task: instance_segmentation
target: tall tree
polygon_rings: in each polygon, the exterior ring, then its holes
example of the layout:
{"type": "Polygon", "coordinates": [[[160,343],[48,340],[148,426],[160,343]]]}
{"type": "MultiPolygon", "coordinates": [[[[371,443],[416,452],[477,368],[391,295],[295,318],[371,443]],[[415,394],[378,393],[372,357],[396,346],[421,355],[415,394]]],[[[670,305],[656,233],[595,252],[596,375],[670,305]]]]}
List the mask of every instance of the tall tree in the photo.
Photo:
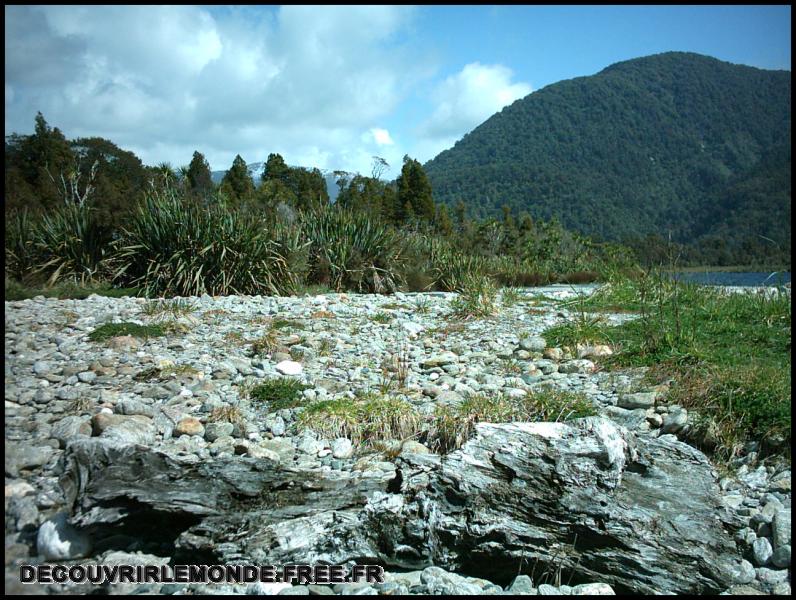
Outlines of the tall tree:
{"type": "Polygon", "coordinates": [[[186,176],[190,191],[194,197],[205,202],[214,189],[209,164],[201,152],[195,151],[192,159],[187,171],[186,176]]]}
{"type": "Polygon", "coordinates": [[[401,173],[397,180],[398,192],[397,204],[401,209],[398,215],[398,220],[404,222],[411,218],[415,218],[428,223],[434,222],[435,214],[435,206],[433,201],[431,184],[423,168],[418,161],[411,159],[408,155],[404,157],[404,162],[401,173]],[[406,210],[407,205],[411,207],[411,211],[406,210]]]}
{"type": "Polygon", "coordinates": [[[263,182],[277,180],[287,183],[287,181],[290,171],[290,167],[287,166],[282,156],[277,153],[270,153],[265,164],[262,178],[263,182]]]}
{"type": "Polygon", "coordinates": [[[221,182],[221,188],[233,203],[240,205],[242,203],[248,201],[253,197],[255,189],[254,181],[249,173],[246,163],[240,155],[236,155],[231,167],[227,172],[221,182]]]}

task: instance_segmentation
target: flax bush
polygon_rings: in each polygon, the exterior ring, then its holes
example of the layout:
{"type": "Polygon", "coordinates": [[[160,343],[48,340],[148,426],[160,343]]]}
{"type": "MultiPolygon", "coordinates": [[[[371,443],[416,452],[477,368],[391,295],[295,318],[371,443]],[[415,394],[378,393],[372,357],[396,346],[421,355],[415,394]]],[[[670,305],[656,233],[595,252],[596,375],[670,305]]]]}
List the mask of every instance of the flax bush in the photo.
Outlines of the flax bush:
{"type": "Polygon", "coordinates": [[[203,208],[182,199],[171,189],[163,193],[151,192],[138,208],[117,243],[118,280],[143,289],[148,296],[177,296],[261,294],[276,295],[293,292],[301,281],[290,269],[284,251],[285,245],[274,241],[264,222],[253,216],[230,210],[218,204],[203,208]]]}

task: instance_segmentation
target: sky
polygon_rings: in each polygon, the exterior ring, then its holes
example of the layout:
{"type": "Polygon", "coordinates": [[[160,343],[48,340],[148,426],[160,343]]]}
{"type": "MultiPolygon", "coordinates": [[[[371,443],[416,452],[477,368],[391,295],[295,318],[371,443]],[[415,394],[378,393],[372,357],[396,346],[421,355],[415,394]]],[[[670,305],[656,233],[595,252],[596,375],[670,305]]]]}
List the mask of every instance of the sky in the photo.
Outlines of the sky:
{"type": "Polygon", "coordinates": [[[204,154],[213,170],[227,170],[238,153],[249,163],[264,161],[271,152],[280,152],[288,164],[370,174],[375,155],[389,162],[385,178],[397,177],[405,154],[425,163],[507,105],[557,81],[595,74],[615,62],[668,51],[687,51],[765,69],[791,69],[791,6],[204,6],[5,6],[5,133],[32,134],[37,111],[70,139],[99,136],[135,153],[146,164],[188,165],[195,149],[204,154]]]}

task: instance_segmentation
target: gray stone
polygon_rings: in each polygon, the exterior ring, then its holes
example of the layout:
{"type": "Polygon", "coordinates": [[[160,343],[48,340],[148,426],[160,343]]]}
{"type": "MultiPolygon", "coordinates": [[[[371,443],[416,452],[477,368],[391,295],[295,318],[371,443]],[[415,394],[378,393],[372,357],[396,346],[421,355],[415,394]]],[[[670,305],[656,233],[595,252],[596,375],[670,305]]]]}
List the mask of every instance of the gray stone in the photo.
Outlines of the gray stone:
{"type": "Polygon", "coordinates": [[[571,595],[616,595],[613,589],[610,585],[603,583],[589,583],[585,584],[577,585],[572,588],[571,595]]]}
{"type": "Polygon", "coordinates": [[[332,454],[334,458],[343,459],[351,457],[353,453],[353,446],[351,442],[348,438],[338,438],[331,442],[331,446],[332,454]]]}
{"type": "Polygon", "coordinates": [[[791,545],[783,545],[778,547],[771,557],[771,563],[775,566],[782,569],[791,567],[791,545]]]}
{"type": "Polygon", "coordinates": [[[507,589],[507,591],[518,594],[532,594],[536,592],[531,579],[528,575],[518,575],[507,589]]]}
{"type": "Polygon", "coordinates": [[[787,569],[777,570],[761,567],[756,570],[756,577],[760,582],[769,586],[774,586],[787,580],[789,573],[787,569]]]}
{"type": "Polygon", "coordinates": [[[756,573],[753,565],[749,561],[742,559],[738,565],[732,570],[732,582],[736,584],[746,584],[755,580],[756,573]]]}
{"type": "Polygon", "coordinates": [[[46,446],[36,446],[28,444],[17,443],[6,441],[5,446],[5,470],[6,474],[12,477],[17,477],[21,469],[33,469],[47,464],[54,453],[53,448],[46,446]]]}
{"type": "Polygon", "coordinates": [[[87,556],[91,550],[91,542],[88,536],[71,526],[67,521],[67,512],[59,512],[40,526],[37,536],[37,552],[47,560],[69,560],[87,556]]]}
{"type": "Polygon", "coordinates": [[[81,416],[68,416],[54,423],[49,436],[59,441],[61,448],[64,448],[69,441],[79,436],[86,437],[90,437],[92,433],[92,427],[89,417],[81,416]]]}
{"type": "Polygon", "coordinates": [[[527,337],[521,337],[519,341],[519,345],[521,349],[531,352],[543,352],[547,346],[544,338],[540,336],[529,336],[527,337]]]}
{"type": "Polygon", "coordinates": [[[234,424],[227,422],[210,422],[205,425],[205,439],[210,442],[213,442],[222,437],[231,436],[234,428],[234,424]]]}
{"type": "Polygon", "coordinates": [[[769,561],[773,553],[771,545],[767,538],[763,537],[758,537],[752,545],[752,554],[754,563],[760,566],[765,566],[769,561]]]}
{"type": "Polygon", "coordinates": [[[620,394],[617,406],[628,409],[649,408],[654,406],[658,394],[654,392],[638,392],[634,393],[620,394]]]}
{"type": "Polygon", "coordinates": [[[670,412],[663,418],[662,429],[663,433],[676,433],[682,430],[687,423],[688,416],[686,409],[678,407],[670,412]]]}
{"type": "Polygon", "coordinates": [[[775,550],[784,545],[790,545],[791,541],[791,514],[790,510],[778,510],[775,514],[772,520],[772,545],[775,550]]]}

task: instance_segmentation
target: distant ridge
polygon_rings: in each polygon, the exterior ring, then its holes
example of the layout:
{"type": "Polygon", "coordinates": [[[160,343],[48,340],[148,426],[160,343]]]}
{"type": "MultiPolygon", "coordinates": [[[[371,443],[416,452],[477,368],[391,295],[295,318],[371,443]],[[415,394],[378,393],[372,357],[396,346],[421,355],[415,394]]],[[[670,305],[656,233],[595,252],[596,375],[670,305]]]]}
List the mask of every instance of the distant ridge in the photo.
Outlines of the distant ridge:
{"type": "Polygon", "coordinates": [[[790,253],[790,213],[791,75],[789,71],[770,71],[729,63],[693,53],[670,52],[613,64],[595,75],[560,82],[538,90],[503,109],[425,165],[433,187],[435,200],[454,206],[461,199],[473,216],[499,215],[505,203],[516,213],[527,210],[535,219],[556,217],[568,228],[610,240],[621,240],[653,234],[668,235],[683,243],[774,244],[790,253]]]}

